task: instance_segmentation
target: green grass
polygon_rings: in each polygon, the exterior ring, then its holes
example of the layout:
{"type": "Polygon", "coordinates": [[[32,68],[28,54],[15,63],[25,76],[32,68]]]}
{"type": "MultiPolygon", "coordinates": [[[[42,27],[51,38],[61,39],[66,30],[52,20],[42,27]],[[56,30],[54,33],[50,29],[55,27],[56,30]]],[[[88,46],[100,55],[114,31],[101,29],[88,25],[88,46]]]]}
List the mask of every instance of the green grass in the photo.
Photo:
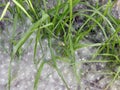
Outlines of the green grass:
{"type": "Polygon", "coordinates": [[[113,78],[113,79],[110,83],[106,88],[107,89],[116,80],[119,75],[120,71],[119,69],[115,72],[110,69],[114,68],[119,67],[120,64],[120,39],[118,35],[118,34],[120,30],[120,26],[119,25],[120,21],[113,17],[111,13],[111,10],[113,6],[113,2],[110,0],[104,5],[100,6],[98,2],[95,6],[94,6],[87,3],[88,2],[83,2],[79,0],[67,0],[67,1],[63,3],[59,0],[56,0],[57,4],[51,8],[47,8],[47,4],[46,0],[16,0],[12,0],[14,6],[10,6],[10,2],[6,0],[6,4],[1,4],[0,6],[4,7],[3,13],[2,13],[0,17],[0,21],[11,21],[13,24],[13,30],[11,38],[9,43],[11,43],[13,48],[10,52],[11,59],[8,76],[9,76],[8,83],[8,89],[10,90],[11,78],[11,63],[17,55],[17,57],[20,57],[23,52],[22,51],[22,47],[32,34],[36,34],[35,38],[34,49],[33,54],[34,52],[33,62],[34,60],[35,65],[40,65],[38,69],[38,71],[35,77],[34,88],[32,89],[37,90],[38,84],[40,83],[39,80],[44,64],[48,64],[49,65],[55,69],[63,82],[68,90],[70,90],[68,85],[64,78],[66,78],[62,75],[62,71],[60,71],[56,63],[59,60],[65,63],[69,63],[70,64],[72,68],[78,84],[80,85],[81,72],[77,72],[77,68],[78,68],[80,64],[87,63],[94,63],[98,62],[103,63],[107,63],[110,70],[116,74],[110,75],[114,77],[113,78]],[[97,48],[97,52],[95,53],[94,54],[91,60],[76,62],[75,57],[75,52],[78,48],[79,49],[84,47],[92,47],[97,48]],[[50,61],[45,61],[44,58],[37,64],[36,58],[37,48],[38,47],[42,47],[41,42],[43,39],[47,39],[51,54],[52,57],[50,61]],[[104,41],[98,42],[99,43],[87,44],[81,44],[80,41],[85,39],[86,36],[93,32],[97,32],[97,29],[101,31],[104,37],[104,41]],[[22,25],[23,24],[20,23],[25,22],[26,18],[30,20],[31,24],[27,29],[24,34],[22,34],[19,40],[14,40],[16,32],[17,26],[17,22],[22,25]],[[74,27],[73,28],[74,22],[74,20],[76,16],[78,16],[82,18],[84,18],[83,23],[76,31],[74,27]],[[74,12],[73,8],[78,4],[81,4],[87,7],[87,8],[80,9],[75,12],[74,12]],[[55,47],[57,55],[53,52],[54,45],[52,42],[53,37],[57,42],[55,47]],[[8,12],[13,16],[9,19],[4,17],[7,11],[8,12]],[[96,60],[98,56],[102,56],[102,60],[96,60]],[[111,66],[109,65],[112,64],[111,66]]]}

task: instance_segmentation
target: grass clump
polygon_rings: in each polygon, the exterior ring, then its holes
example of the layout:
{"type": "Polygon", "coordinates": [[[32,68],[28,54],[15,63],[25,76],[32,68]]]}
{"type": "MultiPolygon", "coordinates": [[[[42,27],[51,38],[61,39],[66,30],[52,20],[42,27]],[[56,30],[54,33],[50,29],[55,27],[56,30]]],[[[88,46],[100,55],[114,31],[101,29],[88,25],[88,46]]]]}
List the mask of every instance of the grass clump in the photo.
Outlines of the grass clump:
{"type": "MultiPolygon", "coordinates": [[[[40,76],[41,75],[44,64],[50,64],[57,72],[59,76],[60,76],[66,87],[69,90],[69,86],[65,80],[64,77],[58,67],[56,63],[59,58],[61,61],[69,63],[73,69],[73,71],[76,77],[78,84],[80,84],[80,74],[81,73],[77,72],[78,65],[75,59],[75,51],[83,47],[91,47],[98,48],[97,52],[93,55],[90,61],[80,61],[80,63],[99,62],[103,63],[107,62],[108,66],[110,66],[111,70],[114,68],[119,67],[120,53],[119,55],[120,50],[119,49],[120,45],[119,32],[119,20],[117,20],[112,16],[111,12],[113,4],[112,0],[108,0],[106,4],[101,6],[97,1],[95,5],[94,6],[87,2],[88,1],[72,0],[67,0],[63,2],[60,1],[62,0],[56,0],[56,4],[54,5],[50,8],[47,7],[47,1],[45,0],[18,0],[13,0],[10,2],[6,0],[5,6],[5,10],[4,8],[2,15],[1,13],[0,21],[10,19],[8,18],[4,18],[6,12],[8,11],[12,15],[11,22],[13,22],[14,30],[13,30],[10,42],[13,48],[11,51],[11,59],[10,66],[11,67],[11,63],[14,59],[17,53],[19,58],[22,52],[22,47],[32,34],[35,34],[34,52],[33,50],[34,55],[33,59],[35,64],[39,65],[38,66],[38,71],[35,78],[34,89],[35,90],[37,90],[37,88],[40,76]],[[42,47],[41,44],[43,39],[47,39],[51,54],[51,61],[45,61],[44,58],[37,64],[37,63],[36,59],[37,47],[42,47]],[[14,35],[16,32],[16,26],[17,20],[19,23],[23,23],[28,19],[31,23],[30,27],[23,31],[24,33],[21,34],[19,40],[14,41],[14,35]],[[83,40],[86,39],[93,42],[92,44],[82,44],[79,42],[83,40]],[[75,10],[74,9],[78,4],[83,6],[86,8],[82,8],[75,10]],[[102,60],[96,60],[98,56],[102,56],[102,60]],[[54,38],[56,42],[54,44],[52,40],[52,39],[54,38]],[[53,48],[56,52],[54,53],[53,48]]],[[[8,87],[10,90],[11,74],[11,69],[10,67],[9,69],[9,78],[8,87]]],[[[114,81],[119,75],[119,70],[115,71],[113,69],[114,75],[114,81]]]]}

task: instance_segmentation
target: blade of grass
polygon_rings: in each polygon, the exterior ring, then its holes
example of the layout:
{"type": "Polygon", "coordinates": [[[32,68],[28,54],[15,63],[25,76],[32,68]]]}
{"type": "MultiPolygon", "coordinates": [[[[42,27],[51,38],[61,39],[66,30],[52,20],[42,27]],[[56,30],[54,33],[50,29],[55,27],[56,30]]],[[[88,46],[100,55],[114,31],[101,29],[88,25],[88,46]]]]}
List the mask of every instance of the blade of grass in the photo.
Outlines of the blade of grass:
{"type": "Polygon", "coordinates": [[[38,16],[32,4],[31,0],[25,0],[29,6],[32,10],[38,20],[38,16]]]}
{"type": "Polygon", "coordinates": [[[44,61],[42,62],[41,63],[38,69],[37,73],[35,77],[34,86],[34,90],[37,90],[38,85],[40,78],[40,76],[42,72],[42,70],[44,66],[45,62],[44,61]]]}
{"type": "Polygon", "coordinates": [[[8,2],[5,7],[0,17],[0,22],[2,20],[5,15],[10,4],[10,2],[8,2]]]}
{"type": "Polygon", "coordinates": [[[60,7],[59,7],[61,3],[61,1],[59,0],[57,5],[55,14],[53,19],[53,23],[56,23],[57,18],[59,15],[59,11],[60,7]]]}
{"type": "Polygon", "coordinates": [[[43,0],[44,8],[45,8],[45,12],[47,12],[47,9],[46,0],[43,0]]]}
{"type": "Polygon", "coordinates": [[[22,11],[26,14],[31,21],[33,21],[33,19],[25,9],[20,3],[15,0],[12,0],[22,11]]]}
{"type": "Polygon", "coordinates": [[[37,33],[35,41],[34,52],[34,59],[33,59],[35,64],[37,64],[36,59],[37,47],[39,42],[40,36],[40,31],[37,31],[37,33]]]}
{"type": "Polygon", "coordinates": [[[70,12],[69,10],[70,14],[69,27],[68,37],[69,45],[70,53],[68,52],[70,54],[71,62],[72,64],[73,62],[73,70],[76,77],[77,83],[81,82],[78,80],[80,80],[79,75],[78,75],[76,66],[75,61],[74,49],[73,45],[74,47],[72,39],[72,26],[73,12],[73,0],[69,0],[69,4],[70,12]]]}

